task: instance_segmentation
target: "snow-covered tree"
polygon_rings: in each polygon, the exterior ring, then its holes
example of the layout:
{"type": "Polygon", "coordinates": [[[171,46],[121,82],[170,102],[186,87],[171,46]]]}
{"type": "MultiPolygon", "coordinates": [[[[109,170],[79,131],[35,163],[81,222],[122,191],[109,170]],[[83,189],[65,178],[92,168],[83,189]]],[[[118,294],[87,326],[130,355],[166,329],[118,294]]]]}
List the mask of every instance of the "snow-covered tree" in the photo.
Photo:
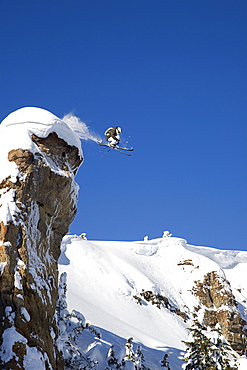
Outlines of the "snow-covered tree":
{"type": "Polygon", "coordinates": [[[151,370],[143,364],[145,361],[140,344],[137,348],[136,352],[134,352],[133,347],[133,338],[129,338],[126,342],[125,349],[125,357],[120,360],[117,358],[114,350],[114,346],[111,346],[108,352],[107,356],[107,360],[108,366],[103,370],[151,370]]]}
{"type": "Polygon", "coordinates": [[[86,353],[82,353],[77,343],[78,339],[85,330],[89,331],[92,335],[92,341],[94,341],[94,338],[100,338],[100,334],[97,329],[92,326],[86,322],[85,317],[79,312],[75,310],[71,311],[67,310],[66,294],[67,288],[67,273],[62,273],[60,278],[58,292],[58,298],[56,306],[56,314],[57,324],[59,332],[59,336],[57,340],[57,344],[58,348],[63,354],[64,359],[65,363],[67,369],[90,370],[96,369],[97,362],[89,358],[86,353]]]}
{"type": "Polygon", "coordinates": [[[107,361],[108,365],[106,369],[104,370],[108,370],[117,369],[118,361],[118,360],[115,355],[114,346],[112,345],[109,350],[107,356],[107,361]]]}
{"type": "Polygon", "coordinates": [[[223,335],[222,336],[221,328],[219,324],[217,324],[215,328],[211,330],[211,335],[212,341],[214,344],[216,348],[216,350],[214,350],[214,356],[219,369],[237,369],[236,361],[236,357],[233,352],[232,348],[228,345],[223,335]]]}
{"type": "Polygon", "coordinates": [[[161,362],[161,367],[163,367],[167,370],[171,370],[170,365],[168,360],[169,354],[165,354],[163,360],[161,362]]]}
{"type": "Polygon", "coordinates": [[[135,369],[140,370],[138,369],[143,369],[143,367],[142,366],[144,361],[145,361],[141,346],[138,346],[136,352],[134,356],[135,369]]]}
{"type": "Polygon", "coordinates": [[[171,237],[172,235],[167,229],[165,232],[164,230],[162,237],[165,238],[171,237]]]}
{"type": "Polygon", "coordinates": [[[225,340],[220,331],[219,328],[214,329],[208,328],[199,323],[198,319],[195,319],[190,329],[189,327],[190,335],[190,341],[183,341],[187,346],[187,351],[184,360],[187,363],[183,365],[183,370],[230,370],[237,369],[234,362],[234,356],[230,347],[226,344],[225,340]]]}
{"type": "Polygon", "coordinates": [[[134,355],[134,359],[133,361],[135,366],[135,370],[151,370],[144,365],[145,360],[144,355],[143,355],[141,346],[139,345],[137,348],[136,353],[134,355]]]}
{"type": "Polygon", "coordinates": [[[61,319],[63,311],[67,309],[66,295],[67,289],[67,273],[65,272],[63,272],[60,277],[58,289],[58,298],[56,304],[56,312],[58,321],[61,319]]]}
{"type": "Polygon", "coordinates": [[[130,361],[132,361],[133,363],[134,359],[133,342],[133,338],[131,338],[133,337],[129,338],[126,342],[125,346],[126,352],[125,358],[123,359],[130,361]]]}

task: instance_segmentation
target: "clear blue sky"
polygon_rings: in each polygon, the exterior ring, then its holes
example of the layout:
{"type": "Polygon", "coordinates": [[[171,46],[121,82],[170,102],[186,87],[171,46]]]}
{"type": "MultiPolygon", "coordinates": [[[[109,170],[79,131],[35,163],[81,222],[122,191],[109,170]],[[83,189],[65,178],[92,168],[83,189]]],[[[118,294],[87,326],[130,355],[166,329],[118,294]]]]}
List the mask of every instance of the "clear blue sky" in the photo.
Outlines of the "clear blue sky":
{"type": "Polygon", "coordinates": [[[93,142],[83,142],[85,161],[78,174],[77,181],[80,186],[78,213],[71,227],[71,233],[86,232],[89,239],[112,240],[141,240],[146,234],[151,238],[160,237],[165,229],[188,240],[191,244],[211,246],[224,249],[247,249],[247,21],[247,2],[243,0],[63,0],[0,0],[0,46],[1,50],[0,67],[0,120],[4,119],[9,113],[24,106],[35,106],[47,109],[59,117],[72,111],[95,132],[102,135],[106,128],[117,124],[123,128],[123,139],[136,149],[130,158],[114,151],[101,158],[100,147],[93,142]]]}

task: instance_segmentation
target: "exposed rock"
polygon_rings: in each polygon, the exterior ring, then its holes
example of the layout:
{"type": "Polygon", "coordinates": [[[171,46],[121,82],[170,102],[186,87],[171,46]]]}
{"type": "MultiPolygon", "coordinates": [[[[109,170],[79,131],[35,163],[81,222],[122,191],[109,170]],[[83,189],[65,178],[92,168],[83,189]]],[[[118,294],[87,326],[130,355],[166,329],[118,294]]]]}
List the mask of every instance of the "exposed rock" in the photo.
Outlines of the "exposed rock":
{"type": "Polygon", "coordinates": [[[177,264],[178,266],[183,265],[189,265],[194,266],[194,265],[191,259],[187,259],[182,261],[181,261],[177,264]]]}
{"type": "Polygon", "coordinates": [[[214,270],[204,276],[204,281],[196,281],[193,290],[194,294],[199,297],[200,303],[205,307],[204,312],[204,325],[214,328],[217,323],[221,324],[222,333],[233,349],[241,355],[246,351],[246,334],[244,330],[246,323],[242,318],[237,308],[237,303],[232,292],[230,284],[227,280],[219,276],[214,270]]]}
{"type": "Polygon", "coordinates": [[[168,298],[158,293],[155,293],[149,290],[148,291],[143,289],[142,290],[140,294],[141,297],[137,296],[138,295],[133,295],[133,298],[136,299],[137,303],[141,305],[146,301],[147,303],[151,302],[152,305],[154,305],[160,309],[162,308],[160,307],[165,307],[165,308],[179,316],[181,316],[184,320],[185,322],[188,318],[188,317],[185,312],[181,311],[179,308],[174,306],[170,303],[168,298]]]}
{"type": "Polygon", "coordinates": [[[82,160],[75,146],[70,146],[55,133],[51,133],[45,138],[39,138],[33,134],[32,139],[37,145],[37,153],[33,154],[29,151],[18,148],[11,150],[8,154],[8,160],[15,163],[18,167],[20,174],[15,182],[11,182],[11,175],[0,184],[0,207],[3,206],[3,198],[13,194],[13,199],[7,204],[12,216],[6,224],[2,221],[0,225],[0,264],[2,272],[0,279],[0,315],[2,324],[0,328],[1,348],[1,361],[0,368],[13,370],[23,368],[26,356],[31,351],[37,351],[39,360],[45,363],[46,369],[63,369],[63,361],[56,347],[57,329],[54,315],[58,291],[58,272],[57,261],[60,254],[60,244],[63,236],[68,232],[68,228],[76,213],[77,187],[74,181],[74,176],[82,160]]]}

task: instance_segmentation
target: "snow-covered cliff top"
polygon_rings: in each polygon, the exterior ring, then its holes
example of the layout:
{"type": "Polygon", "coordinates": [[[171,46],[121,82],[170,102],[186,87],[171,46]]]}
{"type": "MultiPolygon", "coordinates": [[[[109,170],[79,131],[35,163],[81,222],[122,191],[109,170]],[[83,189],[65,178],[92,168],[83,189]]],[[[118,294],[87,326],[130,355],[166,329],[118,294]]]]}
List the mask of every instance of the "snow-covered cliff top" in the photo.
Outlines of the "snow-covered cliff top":
{"type": "Polygon", "coordinates": [[[6,117],[2,122],[0,126],[0,134],[2,139],[1,143],[0,154],[1,168],[0,181],[1,181],[8,176],[16,172],[16,165],[8,161],[7,157],[10,150],[20,148],[26,150],[28,150],[34,154],[38,151],[36,145],[31,138],[32,134],[42,138],[47,137],[50,133],[54,132],[62,139],[71,146],[74,146],[78,148],[79,154],[82,158],[82,149],[80,140],[78,134],[66,123],[48,111],[44,109],[33,107],[24,107],[13,112],[6,117]]]}
{"type": "Polygon", "coordinates": [[[8,115],[2,122],[0,128],[5,130],[7,129],[6,133],[9,132],[10,134],[12,129],[14,134],[8,142],[13,148],[13,144],[17,143],[21,143],[21,148],[24,149],[33,150],[33,145],[28,141],[22,139],[26,137],[25,132],[29,132],[29,135],[34,134],[39,137],[47,137],[51,132],[55,132],[59,137],[72,146],[76,146],[81,154],[82,154],[81,142],[78,136],[67,123],[60,119],[50,112],[44,109],[33,107],[24,107],[13,112],[8,115]],[[19,135],[21,136],[17,135],[17,131],[19,135]]]}
{"type": "MultiPolygon", "coordinates": [[[[40,138],[45,138],[51,133],[56,133],[59,138],[65,141],[68,145],[76,147],[81,160],[83,156],[79,133],[74,130],[76,125],[72,128],[71,126],[48,111],[40,108],[30,107],[26,107],[14,111],[5,118],[0,125],[0,135],[1,139],[0,156],[1,169],[0,174],[0,184],[4,179],[9,178],[12,183],[16,183],[18,178],[22,180],[23,176],[14,160],[9,162],[8,153],[12,150],[22,149],[31,152],[34,156],[38,153],[42,155],[46,165],[54,172],[62,176],[70,176],[74,179],[74,169],[67,167],[68,171],[62,168],[40,149],[32,139],[33,134],[40,138]]],[[[14,201],[15,197],[15,190],[11,189],[7,190],[4,188],[0,190],[1,203],[0,206],[0,219],[6,226],[10,220],[15,223],[15,215],[18,215],[18,208],[14,201]]],[[[78,185],[73,180],[74,194],[78,193],[78,185]]]]}

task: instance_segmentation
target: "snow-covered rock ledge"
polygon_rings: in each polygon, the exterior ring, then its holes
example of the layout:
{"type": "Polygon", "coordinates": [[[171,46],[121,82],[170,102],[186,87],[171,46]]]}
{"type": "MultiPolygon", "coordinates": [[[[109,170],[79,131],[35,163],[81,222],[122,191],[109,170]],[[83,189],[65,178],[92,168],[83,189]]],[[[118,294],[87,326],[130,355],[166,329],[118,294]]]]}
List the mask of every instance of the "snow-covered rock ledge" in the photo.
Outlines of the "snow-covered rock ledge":
{"type": "Polygon", "coordinates": [[[0,357],[0,367],[6,369],[62,369],[63,365],[61,357],[56,347],[57,329],[54,316],[58,291],[58,272],[57,263],[60,253],[60,243],[76,213],[78,186],[75,181],[74,177],[83,159],[82,151],[79,137],[67,124],[49,112],[39,108],[23,108],[10,114],[0,125],[1,144],[0,155],[0,261],[1,268],[0,295],[1,302],[0,311],[1,322],[0,333],[1,340],[0,357]]]}

